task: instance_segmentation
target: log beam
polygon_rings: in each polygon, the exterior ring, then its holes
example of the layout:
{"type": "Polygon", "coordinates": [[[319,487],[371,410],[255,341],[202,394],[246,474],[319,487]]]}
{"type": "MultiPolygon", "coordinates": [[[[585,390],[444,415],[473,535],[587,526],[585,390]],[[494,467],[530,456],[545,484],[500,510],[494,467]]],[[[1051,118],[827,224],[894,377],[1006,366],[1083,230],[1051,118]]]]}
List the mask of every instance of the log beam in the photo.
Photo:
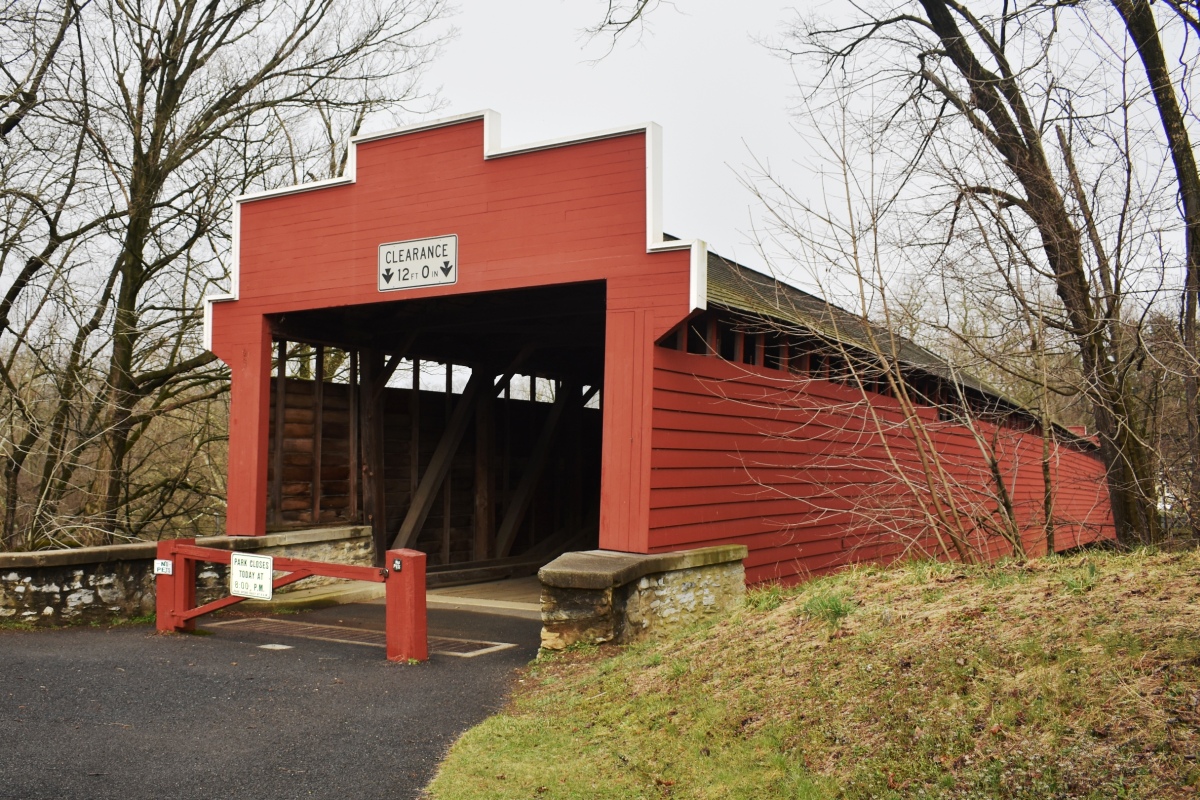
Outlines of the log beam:
{"type": "Polygon", "coordinates": [[[473,560],[479,561],[486,560],[489,556],[495,532],[494,525],[494,416],[495,404],[490,397],[478,404],[476,411],[474,526],[473,560]]]}
{"type": "Polygon", "coordinates": [[[271,496],[271,512],[273,524],[278,525],[282,523],[282,488],[283,466],[284,421],[286,402],[286,376],[287,342],[281,339],[278,343],[275,389],[275,422],[273,436],[272,480],[270,488],[271,496]]]}
{"type": "Polygon", "coordinates": [[[325,346],[318,345],[314,351],[314,382],[312,399],[313,427],[311,517],[312,524],[316,525],[320,523],[322,484],[321,473],[323,457],[323,427],[325,364],[325,346]]]}
{"type": "MultiPolygon", "coordinates": [[[[393,543],[392,550],[412,547],[432,508],[433,503],[449,471],[453,458],[475,412],[476,405],[482,397],[491,400],[504,382],[497,383],[492,372],[481,367],[476,367],[449,419],[442,436],[413,496],[406,516],[393,543]]],[[[510,379],[515,370],[531,353],[533,348],[525,347],[516,357],[504,374],[510,379]]]]}
{"type": "Polygon", "coordinates": [[[349,520],[353,523],[359,522],[359,484],[360,464],[359,449],[361,438],[359,427],[359,351],[350,351],[348,397],[349,423],[349,470],[348,481],[349,503],[349,520]]]}
{"type": "Polygon", "coordinates": [[[474,415],[475,404],[481,396],[490,396],[486,390],[494,388],[491,375],[477,369],[473,373],[458,403],[451,414],[437,447],[413,497],[404,520],[392,545],[392,549],[410,548],[415,541],[431,510],[435,499],[448,473],[455,453],[474,415]]]}
{"type": "Polygon", "coordinates": [[[386,500],[384,488],[384,412],[382,391],[376,391],[384,374],[383,354],[378,350],[369,349],[362,352],[362,391],[360,395],[363,401],[361,430],[363,462],[362,467],[365,520],[372,530],[373,551],[376,564],[381,565],[387,548],[386,511],[386,500]]]}

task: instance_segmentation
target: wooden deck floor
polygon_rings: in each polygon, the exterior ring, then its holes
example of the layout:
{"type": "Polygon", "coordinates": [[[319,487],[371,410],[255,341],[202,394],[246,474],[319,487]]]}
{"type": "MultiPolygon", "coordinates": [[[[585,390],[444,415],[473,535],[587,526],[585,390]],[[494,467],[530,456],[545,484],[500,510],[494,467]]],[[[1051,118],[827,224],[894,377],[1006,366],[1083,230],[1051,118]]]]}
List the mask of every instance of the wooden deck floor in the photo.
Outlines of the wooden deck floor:
{"type": "Polygon", "coordinates": [[[500,612],[540,619],[540,600],[541,584],[536,576],[518,578],[491,582],[429,589],[427,593],[427,604],[431,607],[469,608],[477,610],[491,609],[500,612]]]}

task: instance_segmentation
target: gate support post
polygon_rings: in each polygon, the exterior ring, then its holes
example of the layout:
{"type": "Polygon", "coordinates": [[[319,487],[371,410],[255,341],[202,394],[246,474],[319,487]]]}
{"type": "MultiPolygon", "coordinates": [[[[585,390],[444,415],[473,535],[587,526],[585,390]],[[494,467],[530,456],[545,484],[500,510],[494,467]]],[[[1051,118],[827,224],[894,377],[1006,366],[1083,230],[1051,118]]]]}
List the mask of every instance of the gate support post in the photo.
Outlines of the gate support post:
{"type": "Polygon", "coordinates": [[[389,571],[385,586],[386,654],[389,661],[427,661],[428,655],[426,597],[426,554],[412,549],[393,549],[386,552],[385,565],[389,571]]]}
{"type": "Polygon", "coordinates": [[[195,545],[195,539],[159,540],[157,547],[157,558],[172,561],[172,575],[156,575],[156,627],[158,631],[190,632],[195,630],[195,619],[181,620],[179,615],[196,607],[196,560],[177,556],[177,545],[195,545]]]}

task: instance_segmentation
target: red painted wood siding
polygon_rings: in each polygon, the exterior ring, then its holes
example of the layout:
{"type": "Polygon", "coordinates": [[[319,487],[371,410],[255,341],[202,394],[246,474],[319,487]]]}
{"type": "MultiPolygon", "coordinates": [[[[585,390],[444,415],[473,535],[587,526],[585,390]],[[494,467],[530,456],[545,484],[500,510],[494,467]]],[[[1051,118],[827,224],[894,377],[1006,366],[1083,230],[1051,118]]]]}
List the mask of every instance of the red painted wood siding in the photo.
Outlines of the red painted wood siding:
{"type": "MultiPolygon", "coordinates": [[[[800,380],[786,373],[655,347],[649,521],[652,552],[736,542],[751,548],[746,564],[748,582],[798,579],[857,561],[894,558],[910,552],[939,550],[921,522],[915,497],[898,476],[903,472],[918,479],[916,449],[893,399],[873,395],[870,411],[859,390],[822,380],[800,380]]],[[[1063,549],[1112,535],[1103,467],[1096,456],[1062,445],[1055,452],[1057,547],[1063,549]]],[[[993,482],[975,437],[964,425],[938,421],[931,407],[923,419],[954,487],[951,493],[961,513],[994,517],[993,482]]],[[[982,426],[978,429],[989,442],[994,433],[1002,470],[1031,553],[1041,547],[1042,492],[1041,437],[1009,429],[982,426]]],[[[1002,540],[977,528],[976,544],[995,556],[1009,550],[1002,540]]]]}
{"type": "Polygon", "coordinates": [[[381,302],[408,302],[425,297],[604,279],[607,289],[606,365],[603,412],[606,434],[602,457],[601,546],[646,553],[648,532],[650,395],[653,341],[689,314],[689,251],[647,253],[647,146],[644,132],[484,160],[482,119],[406,134],[358,145],[356,183],[241,203],[240,212],[240,299],[213,305],[213,349],[233,370],[227,531],[232,534],[264,533],[270,340],[264,314],[381,302]],[[459,282],[454,285],[380,294],[376,285],[377,247],[382,243],[448,234],[459,236],[459,282]]]}

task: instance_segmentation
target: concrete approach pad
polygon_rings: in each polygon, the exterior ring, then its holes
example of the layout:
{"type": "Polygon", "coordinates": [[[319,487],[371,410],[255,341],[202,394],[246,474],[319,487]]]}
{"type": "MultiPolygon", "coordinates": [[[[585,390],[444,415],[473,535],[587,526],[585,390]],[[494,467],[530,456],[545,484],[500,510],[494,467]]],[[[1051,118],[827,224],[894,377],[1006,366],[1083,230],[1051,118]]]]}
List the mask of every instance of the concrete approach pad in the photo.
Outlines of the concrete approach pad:
{"type": "MultiPolygon", "coordinates": [[[[541,619],[541,583],[535,575],[527,577],[462,585],[437,587],[427,590],[427,606],[431,609],[460,610],[537,620],[541,619]]],[[[383,604],[384,589],[381,584],[347,581],[313,588],[279,593],[270,601],[246,600],[238,605],[238,610],[259,613],[272,613],[284,611],[309,611],[362,603],[383,604]]]]}
{"type": "Polygon", "coordinates": [[[520,617],[532,620],[541,620],[541,583],[536,576],[457,586],[441,587],[427,591],[427,606],[431,609],[466,610],[498,615],[520,617]]]}
{"type": "MultiPolygon", "coordinates": [[[[217,629],[210,635],[159,635],[147,626],[0,632],[0,719],[9,734],[0,755],[0,798],[173,798],[417,797],[454,738],[501,706],[516,670],[536,656],[539,625],[532,620],[431,609],[430,636],[510,642],[518,645],[472,659],[435,655],[424,665],[388,663],[379,648],[310,639],[259,636],[217,629]]],[[[347,605],[312,613],[279,615],[277,619],[370,629],[382,625],[382,607],[347,605]]]]}

